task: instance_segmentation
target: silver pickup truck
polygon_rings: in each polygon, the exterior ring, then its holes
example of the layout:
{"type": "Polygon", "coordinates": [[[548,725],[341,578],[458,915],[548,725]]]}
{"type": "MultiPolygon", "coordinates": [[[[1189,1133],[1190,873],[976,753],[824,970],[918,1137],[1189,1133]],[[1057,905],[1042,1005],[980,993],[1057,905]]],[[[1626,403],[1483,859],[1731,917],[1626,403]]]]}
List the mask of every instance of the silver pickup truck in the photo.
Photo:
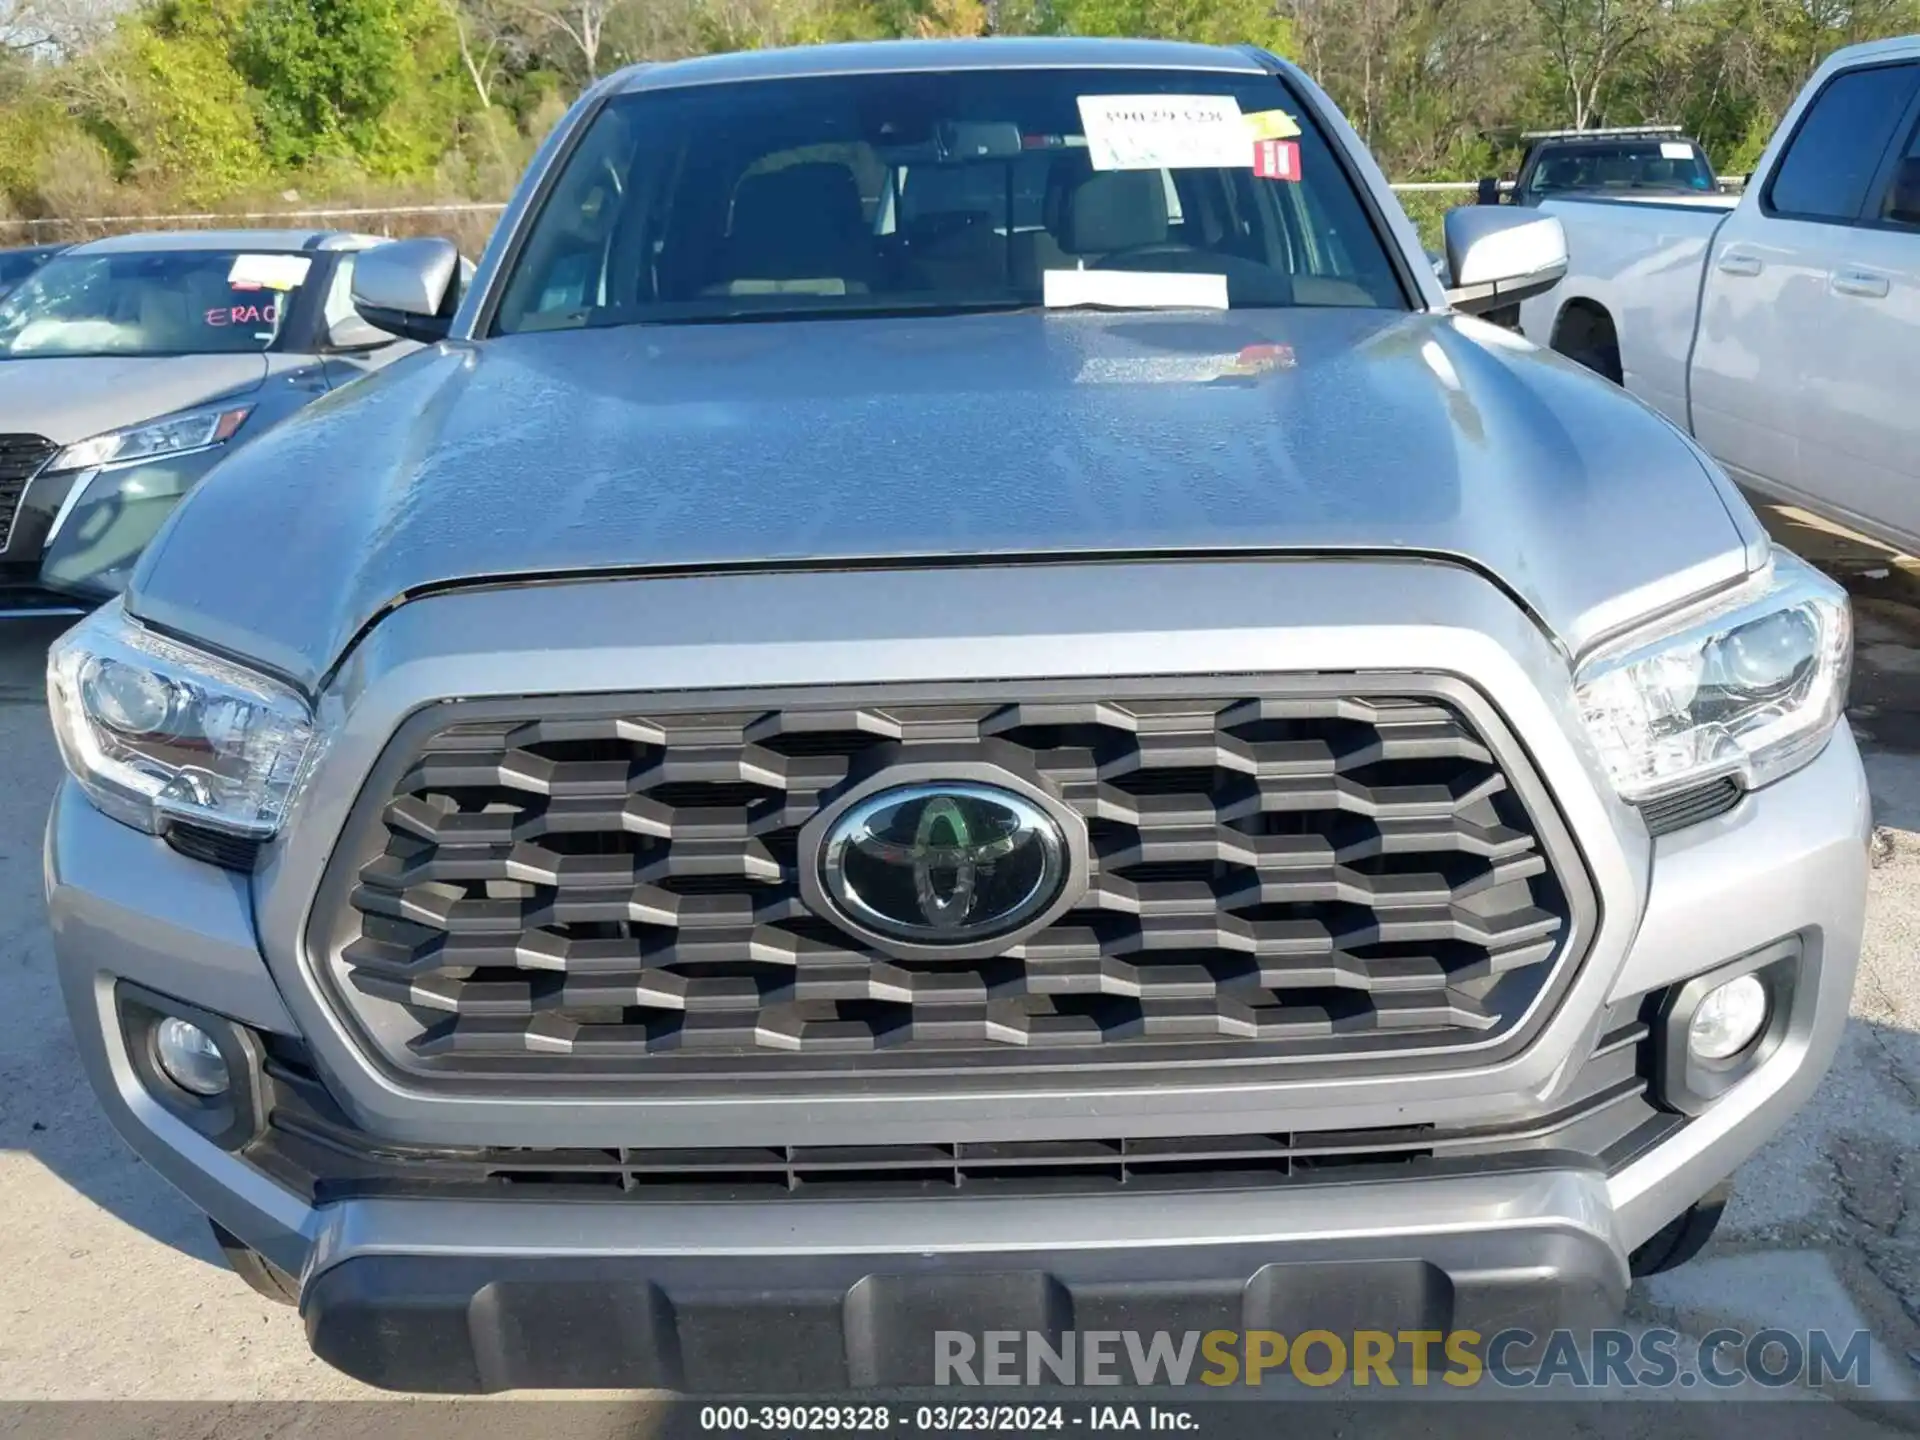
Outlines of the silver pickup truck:
{"type": "Polygon", "coordinates": [[[467,288],[448,244],[411,240],[368,253],[355,274],[361,314],[428,345],[269,433],[206,477],[148,549],[128,588],[51,652],[50,700],[67,767],[46,838],[51,927],[76,1038],[101,1102],[134,1149],[208,1214],[243,1277],[298,1306],[318,1354],[376,1385],[417,1390],[637,1386],[732,1393],[965,1382],[984,1332],[1035,1332],[1059,1353],[1091,1331],[1538,1331],[1614,1315],[1633,1275],[1684,1261],[1712,1233],[1729,1177],[1809,1096],[1838,1045],[1862,935],[1869,811],[1843,708],[1851,639],[1845,596],[1769,539],[1721,471],[1672,427],[1591,374],[1456,311],[1509,303],[1560,273],[1559,223],[1524,209],[1449,216],[1446,290],[1362,143],[1307,77],[1266,53],[1144,41],[898,43],[724,56],[624,71],[593,87],[544,146],[467,288]]]}
{"type": "Polygon", "coordinates": [[[1692,434],[1737,480],[1763,493],[1819,511],[1909,552],[1920,550],[1920,414],[1913,403],[1920,371],[1920,35],[1842,49],[1823,63],[1779,125],[1742,196],[1569,195],[1550,197],[1540,209],[1560,219],[1568,236],[1569,270],[1560,286],[1520,306],[1521,330],[1625,386],[1692,434]]]}

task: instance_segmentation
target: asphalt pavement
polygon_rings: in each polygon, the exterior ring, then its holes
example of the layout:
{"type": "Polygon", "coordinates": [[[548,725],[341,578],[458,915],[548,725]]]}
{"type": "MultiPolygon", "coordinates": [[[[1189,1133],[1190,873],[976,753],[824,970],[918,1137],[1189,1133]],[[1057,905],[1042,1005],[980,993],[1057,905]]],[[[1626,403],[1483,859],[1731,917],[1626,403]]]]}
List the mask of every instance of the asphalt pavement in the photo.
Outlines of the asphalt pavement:
{"type": "MultiPolygon", "coordinates": [[[[99,1113],[79,1070],[57,994],[41,899],[40,843],[43,820],[60,768],[41,693],[45,647],[60,627],[37,623],[0,628],[0,1120],[0,1431],[38,1431],[48,1423],[7,1403],[34,1400],[273,1402],[374,1397],[309,1355],[296,1313],[257,1298],[223,1264],[200,1216],[123,1147],[99,1113]]],[[[1859,634],[1854,710],[1881,827],[1863,963],[1843,1052],[1812,1104],[1740,1174],[1722,1233],[1701,1261],[1635,1289],[1634,1319],[1698,1333],[1717,1324],[1872,1331],[1877,1340],[1872,1400],[1920,1397],[1920,1203],[1920,1061],[1920,566],[1788,511],[1769,518],[1786,542],[1843,577],[1856,594],[1859,634]]],[[[285,1411],[240,1407],[216,1424],[202,1407],[181,1411],[97,1410],[88,1429],[147,1434],[300,1433],[285,1411]]],[[[1818,1433],[1872,1434],[1917,1427],[1852,1395],[1841,1405],[1817,1401],[1818,1433]]],[[[483,1403],[431,1412],[456,1419],[460,1434],[526,1432],[511,1410],[483,1403]]],[[[583,1407],[567,1413],[571,1433],[637,1433],[629,1415],[583,1407]]],[[[1753,1433],[1731,1407],[1691,1407],[1702,1414],[1691,1433],[1753,1433]]],[[[361,1410],[367,1433],[389,1432],[392,1411],[361,1410]]],[[[1400,1421],[1384,1414],[1363,1429],[1396,1432],[1400,1421]]]]}

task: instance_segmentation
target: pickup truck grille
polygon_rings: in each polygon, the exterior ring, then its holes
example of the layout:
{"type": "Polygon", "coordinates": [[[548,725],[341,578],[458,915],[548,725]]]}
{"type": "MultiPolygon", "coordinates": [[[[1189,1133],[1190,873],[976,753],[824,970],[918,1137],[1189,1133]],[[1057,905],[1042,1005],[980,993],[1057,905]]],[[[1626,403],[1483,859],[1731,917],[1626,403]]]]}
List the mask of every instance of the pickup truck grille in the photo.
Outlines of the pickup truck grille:
{"type": "Polygon", "coordinates": [[[1450,681],[1216,680],[1198,694],[1164,681],[915,692],[460,704],[442,706],[395,738],[336,855],[313,944],[345,1005],[390,1062],[426,1074],[529,1072],[647,1078],[940,1068],[1250,1060],[1311,1061],[1422,1052],[1429,1064],[1480,1057],[1517,1034],[1571,967],[1585,882],[1562,831],[1497,718],[1450,681]],[[879,953],[807,906],[797,880],[804,823],[860,777],[931,755],[1008,765],[1085,819],[1091,857],[1084,895],[1046,928],[982,960],[902,959],[879,953]]]}
{"type": "Polygon", "coordinates": [[[45,437],[27,434],[0,434],[0,550],[6,546],[28,481],[52,456],[58,447],[45,437]]]}

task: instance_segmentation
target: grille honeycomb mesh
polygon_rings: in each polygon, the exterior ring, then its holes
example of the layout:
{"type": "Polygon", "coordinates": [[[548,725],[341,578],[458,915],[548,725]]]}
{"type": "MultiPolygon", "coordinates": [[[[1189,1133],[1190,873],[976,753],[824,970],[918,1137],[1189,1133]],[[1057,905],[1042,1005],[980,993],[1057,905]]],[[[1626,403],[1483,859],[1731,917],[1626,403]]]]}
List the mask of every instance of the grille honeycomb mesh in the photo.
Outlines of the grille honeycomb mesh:
{"type": "Polygon", "coordinates": [[[1450,704],[1414,696],[1224,694],[1199,697],[786,706],[690,713],[662,707],[593,718],[455,722],[431,734],[409,757],[358,869],[333,955],[349,1004],[386,1010],[382,1034],[404,1063],[454,1067],[507,1057],[560,1069],[582,1058],[672,1066],[678,1057],[922,1055],[931,1063],[1045,1055],[1119,1060],[1145,1046],[1172,1045],[1197,1058],[1468,1043],[1501,1031],[1531,1003],[1567,947],[1569,907],[1527,812],[1491,750],[1450,704]],[[850,781],[930,750],[1000,761],[1049,787],[1087,822],[1093,858],[1084,896],[1051,926],[983,961],[901,960],[879,954],[804,905],[797,882],[799,828],[850,781]]]}

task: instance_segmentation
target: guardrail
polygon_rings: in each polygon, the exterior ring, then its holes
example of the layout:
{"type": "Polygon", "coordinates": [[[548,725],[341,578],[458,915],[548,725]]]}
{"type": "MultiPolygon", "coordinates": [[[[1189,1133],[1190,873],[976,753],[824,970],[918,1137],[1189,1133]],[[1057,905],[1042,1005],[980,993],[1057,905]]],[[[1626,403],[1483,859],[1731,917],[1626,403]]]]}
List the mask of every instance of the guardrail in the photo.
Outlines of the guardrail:
{"type": "MultiPolygon", "coordinates": [[[[1390,188],[1399,193],[1475,192],[1478,188],[1479,181],[1431,181],[1427,182],[1392,182],[1390,188]]],[[[1747,179],[1746,175],[1721,175],[1715,177],[1718,184],[1731,188],[1744,188],[1747,179]]],[[[1504,180],[1498,182],[1498,188],[1503,193],[1511,192],[1514,187],[1514,181],[1504,180]]]]}
{"type": "Polygon", "coordinates": [[[0,225],[22,227],[138,225],[142,226],[273,221],[278,222],[345,219],[384,216],[485,213],[503,211],[506,202],[463,202],[432,205],[352,207],[242,212],[209,212],[164,214],[0,219],[0,225]]]}
{"type": "MultiPolygon", "coordinates": [[[[1479,181],[1432,181],[1428,182],[1392,182],[1389,187],[1398,193],[1477,192],[1479,181]]],[[[1500,181],[1497,186],[1502,193],[1510,192],[1514,187],[1513,181],[1500,181]]]]}

